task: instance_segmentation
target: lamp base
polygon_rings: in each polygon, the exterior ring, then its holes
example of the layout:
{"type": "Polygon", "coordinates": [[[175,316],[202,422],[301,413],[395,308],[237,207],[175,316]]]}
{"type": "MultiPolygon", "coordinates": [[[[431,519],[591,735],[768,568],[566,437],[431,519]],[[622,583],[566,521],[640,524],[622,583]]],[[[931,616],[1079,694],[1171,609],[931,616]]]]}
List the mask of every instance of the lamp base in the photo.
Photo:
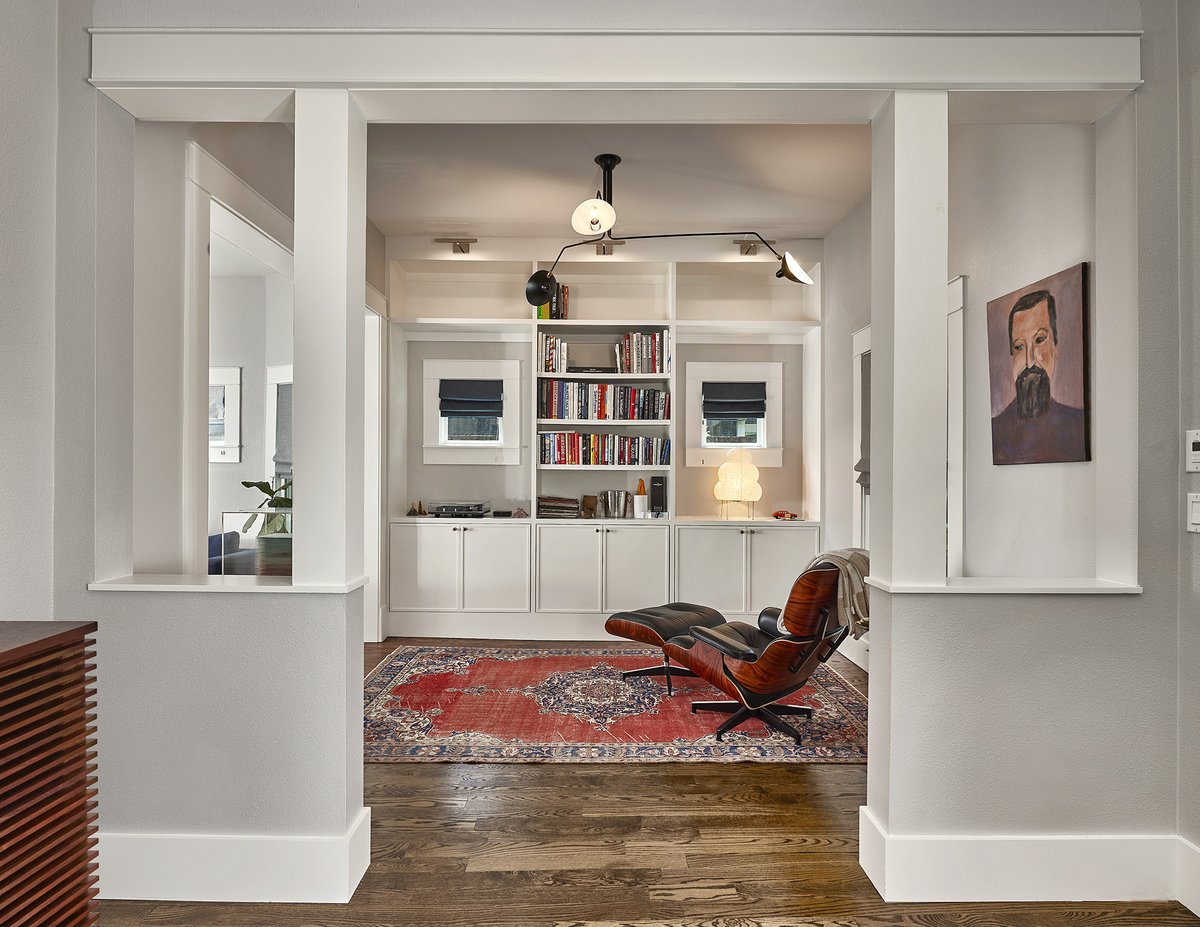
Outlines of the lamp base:
{"type": "Polygon", "coordinates": [[[727,500],[722,500],[720,518],[729,520],[754,519],[754,502],[743,502],[727,500]],[[732,506],[743,506],[742,514],[737,514],[732,506]]]}

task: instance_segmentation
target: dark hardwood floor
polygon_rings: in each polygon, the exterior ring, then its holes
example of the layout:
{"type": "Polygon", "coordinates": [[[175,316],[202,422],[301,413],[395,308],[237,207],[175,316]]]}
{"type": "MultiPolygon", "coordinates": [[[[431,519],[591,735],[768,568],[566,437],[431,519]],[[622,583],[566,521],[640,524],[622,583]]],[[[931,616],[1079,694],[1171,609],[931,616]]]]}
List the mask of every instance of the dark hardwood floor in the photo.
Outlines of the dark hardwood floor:
{"type": "MultiPolygon", "coordinates": [[[[553,765],[384,764],[366,766],[366,803],[373,808],[373,863],[350,905],[247,905],[105,901],[100,923],[105,927],[411,927],[434,924],[479,927],[807,927],[1198,927],[1200,920],[1175,903],[1101,904],[884,904],[857,864],[858,807],[865,801],[866,767],[849,766],[743,764],[553,765]]],[[[365,670],[373,669],[401,640],[366,647],[365,670]]],[[[837,656],[835,668],[865,692],[867,675],[837,656]]]]}

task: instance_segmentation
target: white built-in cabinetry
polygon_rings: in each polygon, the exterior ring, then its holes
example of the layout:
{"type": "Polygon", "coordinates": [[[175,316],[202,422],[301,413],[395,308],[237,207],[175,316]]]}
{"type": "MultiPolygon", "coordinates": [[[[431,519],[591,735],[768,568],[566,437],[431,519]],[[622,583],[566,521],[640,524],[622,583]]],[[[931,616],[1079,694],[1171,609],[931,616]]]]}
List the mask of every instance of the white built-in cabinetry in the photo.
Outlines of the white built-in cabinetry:
{"type": "Polygon", "coordinates": [[[513,259],[515,245],[496,246],[487,260],[433,260],[428,252],[390,260],[390,458],[389,462],[390,608],[384,631],[394,635],[544,639],[604,639],[603,622],[610,613],[686,599],[738,616],[784,603],[792,582],[820,547],[820,289],[779,280],[768,260],[727,260],[725,252],[707,251],[703,260],[607,260],[580,254],[554,268],[559,280],[570,286],[570,318],[542,320],[521,298],[528,274],[550,264],[513,259]],[[700,430],[685,419],[686,365],[692,361],[784,364],[782,395],[794,411],[783,430],[784,467],[763,474],[765,493],[759,513],[785,505],[812,520],[782,524],[767,518],[721,521],[712,493],[716,466],[687,467],[685,450],[700,430]],[[497,466],[430,466],[421,447],[425,409],[413,391],[428,360],[519,361],[520,389],[504,398],[521,406],[520,462],[497,466]],[[552,379],[663,389],[671,395],[671,418],[661,420],[550,419],[537,400],[539,383],[552,379]],[[642,466],[539,463],[539,434],[563,430],[670,439],[669,462],[642,466]],[[614,489],[632,490],[655,475],[666,475],[667,517],[653,520],[538,518],[538,495],[580,497],[614,489]],[[664,336],[672,361],[657,373],[543,372],[537,346],[543,333],[565,340],[573,365],[586,368],[605,365],[615,343],[627,332],[664,336]],[[529,520],[473,519],[440,520],[404,516],[414,503],[459,499],[487,500],[496,509],[526,509],[529,520]]]}
{"type": "Polygon", "coordinates": [[[539,524],[537,528],[537,608],[541,611],[592,613],[626,610],[667,601],[670,589],[669,530],[667,525],[630,524],[539,524]]]}
{"type": "Polygon", "coordinates": [[[675,527],[675,595],[681,601],[705,604],[730,614],[754,614],[769,606],[782,607],[794,580],[820,549],[819,527],[813,526],[765,526],[749,524],[684,524],[675,527]]]}
{"type": "Polygon", "coordinates": [[[530,546],[531,526],[527,523],[498,523],[488,520],[478,520],[470,524],[440,521],[398,522],[390,526],[390,599],[392,611],[528,611],[530,607],[530,546]]]}

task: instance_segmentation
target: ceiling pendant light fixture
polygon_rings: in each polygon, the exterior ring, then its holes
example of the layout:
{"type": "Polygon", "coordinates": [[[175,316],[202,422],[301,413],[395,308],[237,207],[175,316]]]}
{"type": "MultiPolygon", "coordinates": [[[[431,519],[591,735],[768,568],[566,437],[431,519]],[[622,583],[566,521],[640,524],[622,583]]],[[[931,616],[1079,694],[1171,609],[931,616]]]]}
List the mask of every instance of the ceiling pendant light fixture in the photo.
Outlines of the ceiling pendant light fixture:
{"type": "Polygon", "coordinates": [[[812,286],[814,282],[790,252],[785,251],[780,260],[780,268],[776,273],[776,277],[785,278],[794,282],[812,286]]]}
{"type": "Polygon", "coordinates": [[[621,158],[614,154],[600,154],[594,160],[602,169],[602,188],[593,199],[585,200],[572,213],[572,229],[582,235],[595,236],[563,246],[550,269],[537,271],[527,281],[525,295],[529,305],[540,306],[549,301],[558,286],[553,272],[567,249],[600,242],[607,238],[611,241],[622,241],[676,238],[737,236],[753,238],[767,247],[780,262],[776,277],[811,286],[813,281],[790,252],[779,253],[768,240],[756,231],[732,231],[627,235],[613,236],[617,215],[613,206],[612,180],[614,168],[621,163],[621,158]]]}
{"type": "Polygon", "coordinates": [[[596,198],[585,200],[574,211],[571,218],[572,229],[582,235],[595,235],[607,232],[616,224],[616,213],[612,205],[599,198],[599,190],[596,198]]]}

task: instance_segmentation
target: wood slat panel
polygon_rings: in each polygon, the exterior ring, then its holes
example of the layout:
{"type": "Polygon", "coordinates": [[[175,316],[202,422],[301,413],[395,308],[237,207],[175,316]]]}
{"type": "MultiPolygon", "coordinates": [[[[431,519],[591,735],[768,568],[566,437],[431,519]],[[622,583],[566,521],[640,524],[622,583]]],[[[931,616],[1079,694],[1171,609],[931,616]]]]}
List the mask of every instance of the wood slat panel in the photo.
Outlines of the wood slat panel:
{"type": "Polygon", "coordinates": [[[0,630],[0,899],[0,927],[90,927],[98,922],[96,833],[98,820],[95,766],[94,652],[85,636],[95,630],[95,625],[22,622],[0,630]]]}

